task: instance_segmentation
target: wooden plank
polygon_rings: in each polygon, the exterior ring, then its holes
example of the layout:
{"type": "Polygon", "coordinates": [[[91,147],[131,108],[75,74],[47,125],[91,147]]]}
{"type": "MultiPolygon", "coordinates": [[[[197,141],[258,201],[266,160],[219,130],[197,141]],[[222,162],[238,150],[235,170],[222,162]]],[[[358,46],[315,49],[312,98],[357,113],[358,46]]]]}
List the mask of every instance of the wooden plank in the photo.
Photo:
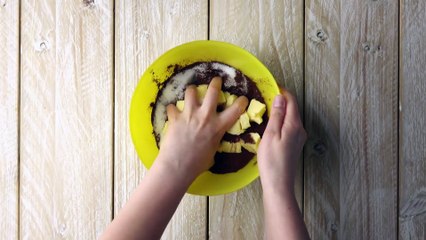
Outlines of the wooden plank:
{"type": "Polygon", "coordinates": [[[9,239],[18,239],[18,233],[18,166],[18,116],[19,76],[19,1],[0,2],[0,42],[2,46],[0,49],[0,143],[0,187],[1,191],[0,198],[0,211],[2,215],[0,219],[0,238],[7,237],[9,239]]]}
{"type": "Polygon", "coordinates": [[[339,109],[340,77],[340,0],[306,0],[305,16],[305,115],[306,129],[309,134],[309,138],[305,146],[304,163],[304,210],[305,220],[311,239],[337,239],[337,228],[340,223],[340,209],[339,168],[340,164],[339,153],[340,146],[339,135],[340,120],[339,109]]]}
{"type": "MultiPolygon", "coordinates": [[[[180,1],[159,1],[152,0],[148,1],[116,1],[116,36],[115,57],[116,61],[115,108],[115,170],[114,209],[116,214],[129,198],[131,193],[141,181],[146,172],[135,152],[130,135],[128,121],[130,102],[134,90],[140,77],[148,66],[158,57],[167,50],[182,43],[194,40],[207,38],[207,1],[192,1],[188,0],[180,1]]],[[[206,235],[206,197],[186,195],[183,199],[174,216],[163,234],[163,239],[204,239],[206,235]]]]}
{"type": "Polygon", "coordinates": [[[307,1],[306,24],[307,28],[306,59],[306,121],[311,138],[305,152],[305,215],[312,238],[325,239],[396,239],[397,209],[397,180],[398,142],[397,131],[398,53],[398,3],[394,1],[313,1],[307,1]]]}
{"type": "MultiPolygon", "coordinates": [[[[279,84],[289,89],[297,95],[300,107],[302,110],[303,104],[303,1],[291,0],[273,2],[265,1],[248,1],[212,0],[210,10],[210,39],[225,41],[241,46],[257,56],[270,70],[279,84]]],[[[210,197],[209,206],[209,233],[211,239],[263,239],[263,208],[260,181],[258,180],[249,186],[237,192],[222,196],[210,197]]],[[[302,193],[303,189],[302,176],[302,165],[300,161],[296,187],[296,194],[299,204],[302,205],[302,193]]]]}
{"type": "Polygon", "coordinates": [[[21,163],[20,236],[25,239],[96,239],[111,220],[112,196],[112,117],[113,55],[113,7],[112,0],[100,1],[43,1],[22,1],[22,57],[21,76],[22,82],[21,113],[21,163]]]}
{"type": "Polygon", "coordinates": [[[398,1],[345,1],[341,8],[341,28],[340,107],[340,162],[340,185],[341,193],[340,222],[339,233],[342,239],[356,238],[360,239],[396,239],[397,213],[397,184],[398,138],[397,128],[398,116],[398,1]]]}
{"type": "Polygon", "coordinates": [[[400,74],[400,165],[399,200],[400,204],[399,215],[399,235],[400,239],[426,239],[426,137],[426,109],[425,105],[426,101],[426,72],[424,68],[426,64],[426,3],[423,1],[410,1],[400,0],[401,12],[401,23],[400,46],[401,52],[400,65],[401,69],[400,74]]]}

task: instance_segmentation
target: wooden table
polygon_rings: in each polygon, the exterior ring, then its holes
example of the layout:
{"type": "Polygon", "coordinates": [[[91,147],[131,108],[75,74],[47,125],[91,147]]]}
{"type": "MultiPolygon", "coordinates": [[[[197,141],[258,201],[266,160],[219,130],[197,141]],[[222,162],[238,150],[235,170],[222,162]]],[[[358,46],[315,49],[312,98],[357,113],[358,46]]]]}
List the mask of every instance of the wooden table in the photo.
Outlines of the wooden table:
{"type": "MultiPolygon", "coordinates": [[[[129,135],[128,112],[130,99],[140,76],[151,62],[167,50],[182,43],[198,39],[222,40],[236,44],[252,52],[271,70],[278,82],[296,93],[309,137],[298,170],[296,193],[312,239],[426,239],[426,3],[422,0],[372,0],[354,1],[320,0],[247,1],[243,0],[119,1],[106,0],[62,1],[45,0],[35,1],[0,0],[0,239],[95,239],[120,209],[146,172],[136,154],[129,135]]],[[[261,239],[263,232],[262,198],[260,184],[256,181],[248,187],[229,195],[213,197],[186,196],[164,234],[164,239],[261,239]]]]}

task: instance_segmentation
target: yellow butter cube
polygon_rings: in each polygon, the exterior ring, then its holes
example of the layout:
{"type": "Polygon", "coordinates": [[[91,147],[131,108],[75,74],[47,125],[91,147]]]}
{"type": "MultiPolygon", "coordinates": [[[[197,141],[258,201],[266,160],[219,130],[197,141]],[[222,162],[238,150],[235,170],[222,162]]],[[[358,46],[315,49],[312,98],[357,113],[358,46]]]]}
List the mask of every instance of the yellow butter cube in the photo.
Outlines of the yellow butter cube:
{"type": "Polygon", "coordinates": [[[238,96],[231,94],[228,92],[224,92],[224,95],[226,99],[226,104],[225,106],[226,108],[232,105],[238,97],[238,96]]]}
{"type": "Polygon", "coordinates": [[[253,140],[255,144],[259,144],[260,140],[261,140],[261,136],[257,133],[250,133],[250,135],[253,140]]]}
{"type": "Polygon", "coordinates": [[[242,151],[241,146],[241,142],[233,142],[235,143],[231,143],[231,153],[241,153],[242,151]]]}
{"type": "Polygon", "coordinates": [[[217,151],[219,152],[232,153],[241,153],[242,151],[241,146],[241,142],[234,142],[222,141],[217,151]]]}
{"type": "Polygon", "coordinates": [[[257,153],[258,146],[261,139],[260,135],[257,133],[250,133],[250,136],[252,140],[252,142],[243,142],[242,145],[243,148],[252,153],[257,153]]]}
{"type": "Polygon", "coordinates": [[[231,150],[231,143],[227,141],[222,141],[220,144],[218,151],[219,152],[225,152],[229,153],[231,150]]]}
{"type": "Polygon", "coordinates": [[[250,121],[257,122],[255,123],[261,124],[263,120],[262,117],[266,110],[266,105],[260,102],[255,99],[250,100],[250,104],[247,110],[248,116],[249,114],[250,121]]]}
{"type": "Polygon", "coordinates": [[[243,148],[252,153],[257,153],[257,147],[253,144],[247,143],[243,143],[242,146],[243,148]]]}
{"type": "Polygon", "coordinates": [[[196,87],[197,91],[197,95],[199,103],[202,103],[205,96],[207,92],[208,86],[209,85],[203,84],[201,85],[199,85],[196,87]]]}
{"type": "Polygon", "coordinates": [[[217,150],[218,153],[219,151],[219,153],[223,152],[222,145],[220,144],[217,150]]]}
{"type": "Polygon", "coordinates": [[[237,120],[234,124],[227,132],[230,134],[235,135],[239,135],[243,133],[244,131],[241,127],[241,125],[239,120],[237,120]]]}
{"type": "Polygon", "coordinates": [[[226,103],[226,99],[225,95],[223,91],[221,91],[219,92],[218,103],[219,105],[224,104],[226,103]]]}
{"type": "Polygon", "coordinates": [[[180,100],[176,102],[176,107],[179,109],[177,110],[183,111],[184,107],[184,100],[180,100]]]}
{"type": "Polygon", "coordinates": [[[249,114],[248,116],[247,112],[244,112],[240,117],[239,119],[242,130],[245,130],[251,126],[250,123],[249,114]]]}

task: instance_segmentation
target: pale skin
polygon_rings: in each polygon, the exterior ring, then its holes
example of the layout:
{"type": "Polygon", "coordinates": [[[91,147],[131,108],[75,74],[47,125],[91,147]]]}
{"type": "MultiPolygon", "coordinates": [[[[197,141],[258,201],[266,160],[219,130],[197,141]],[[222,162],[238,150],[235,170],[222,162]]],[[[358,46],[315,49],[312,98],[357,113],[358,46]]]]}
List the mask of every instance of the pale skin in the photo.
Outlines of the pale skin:
{"type": "MultiPolygon", "coordinates": [[[[247,98],[243,96],[238,98],[233,105],[220,113],[216,112],[218,97],[221,89],[222,81],[218,76],[211,81],[202,104],[198,102],[195,86],[188,86],[185,92],[185,107],[181,113],[174,105],[167,106],[167,113],[169,121],[168,131],[164,139],[158,156],[150,170],[118,215],[107,228],[100,239],[159,239],[185,193],[196,177],[213,166],[213,157],[224,134],[233,124],[245,110],[248,104],[247,98]],[[185,135],[185,141],[181,140],[185,135]]],[[[306,133],[301,122],[294,97],[286,91],[275,98],[269,121],[258,150],[258,163],[263,191],[265,219],[265,239],[310,239],[296,201],[293,188],[297,161],[306,140],[306,133]]]]}

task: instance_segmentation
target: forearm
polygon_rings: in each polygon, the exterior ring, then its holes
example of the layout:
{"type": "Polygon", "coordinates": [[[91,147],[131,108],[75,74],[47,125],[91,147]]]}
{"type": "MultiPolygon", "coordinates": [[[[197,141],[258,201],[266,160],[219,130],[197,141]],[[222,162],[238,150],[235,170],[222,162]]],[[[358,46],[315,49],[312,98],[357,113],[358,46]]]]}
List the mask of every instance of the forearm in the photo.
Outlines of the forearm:
{"type": "Polygon", "coordinates": [[[273,187],[264,187],[263,194],[265,221],[265,236],[267,240],[280,239],[310,239],[307,231],[293,191],[291,190],[286,191],[278,190],[273,187]]]}
{"type": "Polygon", "coordinates": [[[164,164],[154,164],[150,170],[138,187],[134,192],[128,202],[111,224],[101,239],[159,239],[186,191],[193,179],[186,174],[176,173],[172,166],[164,164]]]}

